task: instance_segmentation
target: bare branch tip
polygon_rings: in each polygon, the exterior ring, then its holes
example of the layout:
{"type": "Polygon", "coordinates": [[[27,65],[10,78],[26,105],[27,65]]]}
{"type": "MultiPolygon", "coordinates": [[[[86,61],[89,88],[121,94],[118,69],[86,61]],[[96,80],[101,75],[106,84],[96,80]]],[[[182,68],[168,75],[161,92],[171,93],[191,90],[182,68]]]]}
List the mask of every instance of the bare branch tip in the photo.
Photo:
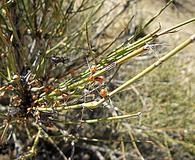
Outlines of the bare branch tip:
{"type": "Polygon", "coordinates": [[[189,38],[193,41],[195,41],[195,34],[194,34],[189,38]]]}

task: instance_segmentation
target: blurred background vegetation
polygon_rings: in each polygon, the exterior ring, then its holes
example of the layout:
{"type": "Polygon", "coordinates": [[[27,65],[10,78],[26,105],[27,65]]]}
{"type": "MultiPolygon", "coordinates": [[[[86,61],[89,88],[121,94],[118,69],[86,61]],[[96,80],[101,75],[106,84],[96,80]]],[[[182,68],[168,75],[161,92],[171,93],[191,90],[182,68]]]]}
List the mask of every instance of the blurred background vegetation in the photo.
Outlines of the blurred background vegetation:
{"type": "MultiPolygon", "coordinates": [[[[18,106],[13,98],[13,93],[7,94],[1,91],[0,102],[0,125],[1,140],[0,149],[0,159],[49,159],[102,160],[127,160],[131,159],[164,160],[175,160],[179,159],[194,160],[195,154],[195,75],[194,67],[195,65],[194,44],[186,48],[179,54],[173,57],[155,70],[133,84],[107,100],[100,107],[93,109],[78,109],[61,112],[54,112],[38,113],[31,106],[34,101],[30,86],[33,83],[27,83],[27,76],[30,82],[38,81],[39,88],[50,89],[49,86],[56,87],[65,81],[68,85],[80,79],[80,73],[85,73],[91,66],[102,63],[110,53],[123,43],[132,43],[155,30],[160,25],[162,30],[169,28],[179,23],[195,17],[195,2],[191,0],[175,0],[156,18],[143,30],[144,25],[170,1],[166,0],[89,0],[58,0],[54,1],[50,0],[2,0],[0,4],[0,71],[9,81],[0,78],[1,90],[5,86],[9,86],[16,76],[20,75],[22,88],[16,89],[23,98],[18,106]],[[71,121],[86,119],[93,119],[117,116],[123,114],[133,114],[141,112],[141,116],[131,119],[90,124],[86,123],[73,125],[50,122],[47,118],[53,114],[54,118],[59,116],[71,121]],[[25,90],[20,93],[20,89],[25,90]]],[[[149,44],[150,48],[147,52],[128,61],[117,68],[104,74],[105,82],[101,87],[106,87],[109,92],[118,87],[164,55],[168,51],[174,48],[183,40],[195,33],[194,22],[171,33],[154,40],[149,44]]],[[[74,98],[66,101],[70,105],[101,98],[97,91],[88,97],[77,97],[86,94],[98,85],[89,84],[81,92],[79,87],[79,92],[75,91],[74,98]]],[[[52,99],[48,100],[40,105],[57,105],[58,100],[52,99]]],[[[39,91],[35,96],[40,95],[44,92],[39,91]]],[[[68,92],[63,94],[68,94],[72,94],[68,92]]]]}

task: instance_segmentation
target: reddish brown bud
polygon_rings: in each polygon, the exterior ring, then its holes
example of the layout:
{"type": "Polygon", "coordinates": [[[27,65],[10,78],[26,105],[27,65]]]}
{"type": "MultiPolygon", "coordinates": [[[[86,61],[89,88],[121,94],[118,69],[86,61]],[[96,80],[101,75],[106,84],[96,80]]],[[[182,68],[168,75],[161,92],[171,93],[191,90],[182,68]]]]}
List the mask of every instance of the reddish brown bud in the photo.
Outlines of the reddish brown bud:
{"type": "Polygon", "coordinates": [[[102,76],[97,76],[99,77],[95,77],[95,81],[98,81],[101,85],[103,83],[104,79],[104,77],[102,76]]]}
{"type": "Polygon", "coordinates": [[[108,93],[106,89],[102,88],[104,89],[101,89],[99,94],[101,95],[99,96],[106,97],[108,93]]]}
{"type": "Polygon", "coordinates": [[[94,65],[92,65],[90,69],[90,71],[93,75],[97,70],[97,67],[94,65]]]}

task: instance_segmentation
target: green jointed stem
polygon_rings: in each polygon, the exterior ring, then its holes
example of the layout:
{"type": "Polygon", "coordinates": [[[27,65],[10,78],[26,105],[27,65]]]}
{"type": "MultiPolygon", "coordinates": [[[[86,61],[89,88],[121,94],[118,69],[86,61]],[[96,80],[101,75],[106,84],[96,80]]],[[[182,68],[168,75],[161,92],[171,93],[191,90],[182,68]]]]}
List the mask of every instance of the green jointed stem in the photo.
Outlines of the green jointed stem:
{"type": "MultiPolygon", "coordinates": [[[[11,68],[14,73],[16,73],[16,69],[14,63],[15,65],[13,52],[11,48],[12,47],[7,47],[8,49],[8,61],[11,68]]],[[[0,27],[0,38],[4,44],[6,46],[10,46],[10,45],[6,39],[5,35],[4,35],[2,30],[1,29],[0,27]]]]}
{"type": "Polygon", "coordinates": [[[1,72],[0,73],[0,77],[1,77],[7,81],[8,81],[8,80],[5,75],[1,72]]]}
{"type": "MultiPolygon", "coordinates": [[[[109,65],[101,70],[96,72],[93,76],[96,77],[103,74],[104,73],[109,70],[115,67],[115,66],[125,62],[129,59],[138,55],[145,51],[147,49],[146,47],[142,47],[142,48],[136,50],[131,53],[130,53],[124,57],[113,63],[109,65]]],[[[88,81],[91,81],[87,78],[89,77],[86,78],[82,80],[72,84],[73,85],[69,85],[69,86],[62,89],[62,91],[65,91],[71,89],[80,85],[88,81]]]]}
{"type": "Polygon", "coordinates": [[[123,84],[113,91],[109,93],[109,96],[112,96],[125,88],[129,85],[136,81],[137,80],[142,77],[146,74],[150,72],[160,65],[165,61],[169,59],[171,57],[177,53],[181,50],[183,49],[195,40],[195,34],[193,35],[188,39],[174,49],[168,53],[164,56],[160,58],[160,59],[144,70],[140,73],[135,76],[131,79],[125,83],[123,84]]]}
{"type": "Polygon", "coordinates": [[[127,60],[132,58],[138,55],[148,49],[146,48],[148,47],[142,47],[129,54],[124,57],[123,57],[115,62],[118,66],[119,65],[127,61],[127,60]]]}
{"type": "Polygon", "coordinates": [[[35,152],[36,146],[38,145],[40,136],[41,135],[41,131],[42,131],[41,127],[38,127],[38,132],[34,141],[33,145],[31,149],[32,154],[36,153],[35,152]]]}
{"type": "Polygon", "coordinates": [[[193,19],[190,19],[184,22],[178,24],[170,28],[159,33],[158,36],[162,36],[160,35],[166,34],[172,32],[176,29],[181,27],[190,23],[195,22],[195,18],[191,18],[193,19]]]}
{"type": "MultiPolygon", "coordinates": [[[[152,22],[167,8],[173,1],[174,0],[170,0],[158,13],[146,22],[146,23],[142,29],[142,31],[152,22]]],[[[133,47],[132,49],[137,47],[141,45],[139,45],[140,42],[144,42],[145,40],[153,35],[158,32],[160,28],[158,28],[158,29],[153,32],[154,33],[149,34],[135,42],[130,45],[133,47]]],[[[114,55],[124,49],[119,50],[121,49],[119,49],[117,50],[108,56],[109,57],[113,56],[114,55]]],[[[120,46],[119,48],[121,48],[120,46]]]]}
{"type": "MultiPolygon", "coordinates": [[[[158,37],[155,35],[160,29],[161,28],[157,28],[156,30],[142,38],[135,42],[124,48],[121,48],[124,44],[114,51],[109,54],[107,58],[109,58],[108,61],[113,61],[113,58],[112,58],[115,54],[118,57],[119,56],[127,54],[132,51],[144,45],[148,42],[158,37]]],[[[90,74],[89,71],[90,73],[89,69],[85,71],[81,74],[81,77],[85,78],[86,76],[90,74]]],[[[84,82],[82,84],[88,81],[87,79],[83,80],[80,80],[84,82]]],[[[62,86],[66,83],[64,82],[63,82],[59,85],[62,86]]],[[[97,67],[100,67],[100,65],[97,65],[97,67]]],[[[104,71],[102,72],[101,73],[101,74],[105,72],[104,71]]],[[[102,60],[101,64],[103,62],[102,60]]]]}
{"type": "Polygon", "coordinates": [[[108,58],[113,57],[115,55],[119,55],[117,54],[121,55],[120,53],[125,51],[126,54],[127,51],[131,51],[139,47],[144,45],[146,43],[152,40],[151,39],[150,37],[152,37],[153,40],[155,36],[156,39],[155,35],[160,29],[160,27],[158,28],[151,33],[147,34],[147,35],[131,44],[130,45],[130,46],[125,47],[121,48],[123,45],[116,50],[112,52],[108,55],[108,58]]]}
{"type": "Polygon", "coordinates": [[[75,124],[75,125],[77,124],[86,123],[90,124],[93,123],[106,122],[116,120],[131,118],[135,117],[139,117],[141,114],[141,112],[139,112],[135,114],[130,114],[118,116],[104,118],[96,119],[83,120],[77,121],[70,121],[54,120],[54,121],[63,123],[64,124],[75,124]]]}
{"type": "MultiPolygon", "coordinates": [[[[112,97],[115,94],[119,92],[139,79],[156,68],[171,57],[186,47],[190,44],[195,40],[195,34],[193,35],[185,41],[179,45],[174,49],[172,50],[162,57],[157,61],[135,76],[131,79],[120,86],[108,94],[108,97],[112,97]]],[[[98,101],[94,101],[80,104],[70,106],[62,107],[58,107],[54,109],[58,110],[65,110],[81,108],[90,108],[92,109],[97,107],[101,104],[107,99],[103,98],[102,99],[97,102],[98,101]]],[[[36,109],[43,111],[52,110],[52,108],[40,108],[42,107],[36,109]]]]}
{"type": "MultiPolygon", "coordinates": [[[[174,0],[170,0],[158,13],[146,22],[146,23],[142,29],[142,31],[152,22],[167,8],[173,1],[174,0]]],[[[151,34],[149,34],[135,42],[130,45],[133,47],[132,49],[137,47],[140,46],[139,43],[145,41],[145,40],[153,35],[158,32],[160,28],[159,28],[156,30],[151,34]]],[[[118,49],[109,55],[108,57],[110,57],[114,55],[124,49],[119,49],[122,47],[118,47],[120,48],[118,49]]],[[[135,36],[136,35],[132,36],[135,37],[135,36]]],[[[123,44],[122,45],[123,47],[123,44]]]]}
{"type": "Polygon", "coordinates": [[[142,30],[144,29],[152,22],[166,9],[174,0],[169,0],[171,1],[168,1],[166,5],[155,15],[145,24],[142,30]]]}
{"type": "MultiPolygon", "coordinates": [[[[143,47],[141,48],[140,48],[136,50],[131,53],[130,53],[124,57],[123,57],[115,62],[109,65],[101,70],[96,72],[93,76],[94,78],[100,75],[101,75],[107,71],[112,69],[113,68],[117,66],[115,65],[119,65],[127,61],[127,60],[140,54],[146,50],[147,50],[147,47],[143,47]]],[[[62,92],[66,91],[81,85],[89,81],[90,81],[88,77],[85,78],[68,86],[61,89],[62,92]]],[[[57,95],[53,92],[48,95],[50,97],[55,95],[57,95]]],[[[43,99],[43,97],[38,100],[40,101],[44,100],[43,99]]]]}
{"type": "MultiPolygon", "coordinates": [[[[93,108],[97,107],[97,104],[98,106],[101,101],[102,103],[102,100],[98,101],[99,102],[95,101],[85,103],[79,104],[68,106],[55,107],[55,110],[59,111],[66,110],[74,109],[81,108],[93,108]]],[[[37,107],[33,109],[38,109],[40,111],[53,111],[53,108],[49,107],[48,108],[44,107],[45,108],[41,107],[37,107]]]]}
{"type": "MultiPolygon", "coordinates": [[[[160,36],[164,34],[170,33],[172,31],[180,27],[195,21],[195,18],[193,18],[191,19],[186,21],[168,29],[163,31],[158,34],[155,32],[158,32],[160,28],[159,28],[152,33],[147,36],[143,37],[142,39],[135,42],[133,46],[129,48],[125,48],[125,52],[124,50],[123,54],[131,51],[137,47],[142,46],[148,42],[159,37],[160,36]]],[[[98,76],[104,73],[108,70],[109,67],[113,68],[114,65],[117,65],[117,61],[120,64],[133,57],[139,54],[141,53],[136,53],[134,52],[139,52],[139,49],[134,51],[128,55],[125,56],[125,57],[124,57],[120,58],[124,60],[120,60],[120,59],[113,63],[111,65],[113,66],[108,66],[99,71],[94,74],[94,77],[98,76]],[[127,56],[128,57],[130,57],[126,59],[127,58],[124,58],[127,56]],[[134,56],[132,56],[133,54],[134,56]]],[[[61,88],[61,91],[66,91],[81,85],[89,81],[88,77],[87,77],[83,79],[70,85],[66,86],[63,88],[61,88]]],[[[55,95],[55,93],[53,93],[49,94],[49,98],[50,97],[55,95]]],[[[41,101],[45,98],[42,97],[38,100],[41,101]]],[[[116,51],[116,52],[121,50],[120,49],[116,51]]]]}
{"type": "MultiPolygon", "coordinates": [[[[157,38],[162,35],[165,34],[169,33],[173,31],[178,28],[190,23],[194,22],[195,20],[195,18],[191,18],[193,19],[190,19],[186,21],[176,25],[168,29],[163,31],[158,34],[156,34],[159,30],[160,28],[157,29],[153,32],[149,34],[137,41],[131,44],[132,47],[120,48],[115,51],[108,56],[108,58],[109,58],[115,55],[120,54],[124,54],[133,50],[134,49],[144,45],[145,44],[150,41],[157,38]]],[[[69,86],[62,89],[63,91],[68,90],[66,89],[70,87],[70,89],[71,89],[80,85],[88,81],[88,79],[86,78],[73,84],[69,86]]],[[[97,72],[98,74],[96,76],[100,75],[106,71],[103,68],[101,71],[97,72]]]]}

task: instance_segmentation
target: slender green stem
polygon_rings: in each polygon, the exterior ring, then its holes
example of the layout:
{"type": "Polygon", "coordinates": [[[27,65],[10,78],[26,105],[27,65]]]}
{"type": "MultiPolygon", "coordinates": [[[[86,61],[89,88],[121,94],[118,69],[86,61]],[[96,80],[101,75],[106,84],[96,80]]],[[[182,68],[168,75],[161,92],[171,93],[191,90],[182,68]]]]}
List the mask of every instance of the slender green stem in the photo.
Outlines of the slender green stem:
{"type": "Polygon", "coordinates": [[[125,83],[123,84],[113,91],[109,93],[109,96],[112,96],[125,88],[137,80],[153,70],[160,65],[165,61],[177,53],[181,50],[183,49],[194,41],[195,37],[195,35],[192,35],[192,36],[181,44],[161,58],[150,66],[141,72],[125,83]]]}
{"type": "MultiPolygon", "coordinates": [[[[195,40],[195,34],[193,35],[185,41],[179,45],[174,49],[172,50],[162,57],[157,61],[135,76],[131,79],[126,82],[114,90],[112,92],[108,93],[108,97],[111,97],[125,88],[133,83],[137,80],[139,79],[156,68],[171,57],[186,47],[190,44],[195,40]]],[[[98,101],[94,101],[80,104],[73,105],[71,106],[61,107],[57,107],[56,110],[66,110],[80,108],[90,108],[92,109],[97,107],[101,104],[106,100],[106,98],[102,98],[102,99],[98,101]]],[[[43,108],[39,107],[38,110],[46,111],[47,110],[52,110],[52,108],[43,108]]],[[[40,100],[42,100],[41,98],[40,100]]]]}
{"type": "MultiPolygon", "coordinates": [[[[121,64],[134,57],[142,53],[146,50],[147,50],[147,47],[142,47],[138,49],[131,53],[130,53],[124,57],[115,62],[114,62],[111,64],[107,66],[101,70],[97,72],[93,75],[94,78],[100,75],[101,75],[107,71],[111,70],[111,69],[116,67],[116,66],[121,64]]],[[[62,92],[66,91],[81,85],[84,83],[88,82],[91,80],[87,77],[79,81],[68,86],[61,89],[62,92]]],[[[55,95],[57,95],[53,92],[48,95],[50,97],[55,95]]],[[[42,97],[38,100],[41,101],[45,98],[42,97]]]]}
{"type": "MultiPolygon", "coordinates": [[[[193,18],[191,19],[186,21],[182,23],[176,25],[157,34],[157,33],[160,29],[160,27],[153,32],[149,34],[135,42],[131,44],[132,47],[129,46],[125,48],[120,48],[109,54],[108,58],[112,58],[110,60],[114,59],[111,57],[118,54],[120,55],[122,54],[122,55],[131,51],[134,49],[138,48],[138,47],[142,46],[148,42],[157,38],[162,35],[170,33],[172,31],[185,25],[191,23],[195,21],[195,18],[193,18]]],[[[64,91],[68,89],[70,86],[70,89],[71,89],[80,85],[86,82],[88,82],[88,79],[86,78],[74,83],[69,86],[62,89],[62,91],[64,91]]],[[[96,76],[100,75],[106,71],[103,68],[101,71],[97,72],[97,74],[96,76]]],[[[88,70],[82,73],[86,73],[81,76],[86,77],[84,76],[89,75],[89,70],[88,70]]],[[[62,86],[65,84],[64,82],[59,85],[62,86]]]]}
{"type": "MultiPolygon", "coordinates": [[[[141,47],[143,48],[140,48],[136,50],[131,53],[130,53],[124,57],[115,62],[114,62],[109,65],[105,67],[101,70],[96,72],[93,76],[94,76],[94,78],[100,75],[101,75],[107,71],[113,69],[111,68],[115,68],[116,66],[121,64],[134,57],[142,53],[146,50],[148,49],[145,47],[141,47]]],[[[91,80],[88,79],[88,77],[84,79],[75,83],[74,83],[71,85],[62,89],[62,91],[65,91],[71,89],[80,85],[91,80]]]]}
{"type": "Polygon", "coordinates": [[[133,146],[135,149],[141,160],[145,160],[144,159],[142,155],[137,146],[136,141],[131,131],[131,128],[129,126],[125,125],[128,131],[128,133],[130,137],[130,141],[131,141],[133,146]]]}
{"type": "Polygon", "coordinates": [[[36,148],[39,142],[40,137],[42,130],[42,128],[38,126],[38,131],[34,141],[33,146],[32,146],[30,151],[28,151],[30,152],[18,158],[18,160],[24,160],[28,158],[33,157],[36,153],[36,148]]]}
{"type": "Polygon", "coordinates": [[[14,73],[16,73],[15,61],[12,48],[11,49],[10,45],[6,39],[6,38],[1,29],[0,27],[0,37],[3,42],[6,47],[7,45],[8,53],[8,61],[9,63],[8,66],[9,64],[11,68],[14,73]]]}
{"type": "Polygon", "coordinates": [[[6,77],[1,71],[0,73],[0,77],[1,77],[7,81],[9,81],[6,77]]]}
{"type": "Polygon", "coordinates": [[[169,0],[171,1],[168,1],[166,5],[162,8],[161,9],[158,13],[155,14],[157,15],[155,15],[150,19],[148,21],[144,26],[143,29],[144,29],[152,22],[166,9],[174,0],[169,0]]]}
{"type": "Polygon", "coordinates": [[[160,36],[164,34],[170,33],[175,31],[175,29],[179,28],[193,22],[195,22],[195,18],[192,18],[188,20],[178,24],[174,26],[159,33],[158,36],[160,36]]]}
{"type": "Polygon", "coordinates": [[[63,123],[64,124],[73,124],[75,125],[83,123],[92,124],[92,123],[107,122],[117,120],[125,119],[129,118],[138,117],[141,115],[141,112],[137,112],[139,113],[131,114],[124,115],[111,117],[96,119],[83,120],[77,121],[68,121],[54,120],[54,121],[63,123]]]}
{"type": "Polygon", "coordinates": [[[151,40],[151,37],[153,37],[152,39],[156,36],[154,36],[160,29],[160,27],[158,28],[151,33],[148,34],[142,38],[136,41],[131,44],[130,45],[130,46],[125,47],[121,47],[125,45],[123,43],[121,46],[120,45],[118,49],[110,53],[109,52],[108,58],[113,57],[115,55],[119,55],[117,54],[121,55],[120,52],[125,51],[126,53],[127,49],[129,51],[131,51],[141,46],[143,46],[143,45],[151,40]]]}
{"type": "Polygon", "coordinates": [[[35,153],[35,149],[38,144],[41,133],[42,129],[41,127],[38,127],[38,132],[34,141],[34,143],[31,149],[31,152],[34,154],[35,153]]]}

